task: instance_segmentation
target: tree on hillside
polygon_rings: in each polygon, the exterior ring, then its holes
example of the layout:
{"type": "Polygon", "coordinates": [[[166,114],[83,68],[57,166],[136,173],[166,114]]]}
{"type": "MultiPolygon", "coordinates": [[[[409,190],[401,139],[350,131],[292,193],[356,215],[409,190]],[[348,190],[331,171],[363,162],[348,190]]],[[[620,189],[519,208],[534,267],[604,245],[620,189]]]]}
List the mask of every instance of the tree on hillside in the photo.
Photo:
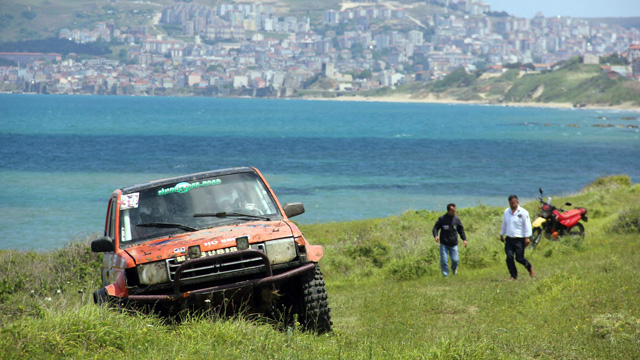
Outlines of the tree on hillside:
{"type": "Polygon", "coordinates": [[[354,77],[357,79],[371,79],[373,75],[371,71],[367,69],[362,71],[354,77]]]}
{"type": "Polygon", "coordinates": [[[28,20],[30,20],[34,19],[37,15],[34,11],[30,10],[26,10],[21,13],[21,15],[22,17],[28,20]]]}
{"type": "Polygon", "coordinates": [[[606,56],[600,57],[600,64],[619,65],[628,65],[628,61],[626,57],[620,56],[619,54],[615,53],[608,56],[606,56]]]}
{"type": "Polygon", "coordinates": [[[11,22],[14,18],[11,14],[6,14],[0,13],[0,30],[1,30],[9,26],[11,22]]]}

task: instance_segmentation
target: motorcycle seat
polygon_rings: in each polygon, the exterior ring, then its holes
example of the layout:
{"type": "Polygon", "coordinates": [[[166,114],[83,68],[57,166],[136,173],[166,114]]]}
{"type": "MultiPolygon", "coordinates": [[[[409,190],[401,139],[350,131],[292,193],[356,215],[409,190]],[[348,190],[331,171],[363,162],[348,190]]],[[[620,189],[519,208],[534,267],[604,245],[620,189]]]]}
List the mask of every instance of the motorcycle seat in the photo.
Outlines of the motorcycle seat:
{"type": "Polygon", "coordinates": [[[572,209],[558,214],[558,219],[560,220],[564,220],[572,218],[576,216],[581,216],[581,215],[584,211],[581,209],[572,209]]]}

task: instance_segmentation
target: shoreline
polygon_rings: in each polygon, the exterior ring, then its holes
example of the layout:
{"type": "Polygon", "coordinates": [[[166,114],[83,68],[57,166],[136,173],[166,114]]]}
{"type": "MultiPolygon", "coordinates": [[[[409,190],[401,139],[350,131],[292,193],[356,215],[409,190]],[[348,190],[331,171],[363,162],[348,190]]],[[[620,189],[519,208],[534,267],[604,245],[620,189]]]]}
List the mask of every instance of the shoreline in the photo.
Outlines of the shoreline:
{"type": "MultiPolygon", "coordinates": [[[[640,112],[640,106],[636,106],[628,103],[610,106],[587,104],[579,107],[575,107],[570,103],[551,103],[529,102],[508,102],[498,103],[490,101],[474,100],[458,100],[450,98],[437,98],[433,96],[417,99],[413,98],[409,95],[397,95],[382,96],[346,95],[332,98],[324,97],[305,96],[297,97],[283,97],[279,98],[267,97],[233,96],[225,97],[216,96],[212,98],[245,99],[268,99],[291,100],[343,101],[364,102],[410,103],[434,104],[457,105],[476,105],[506,107],[524,107],[541,108],[564,109],[578,109],[640,112]]],[[[16,93],[0,91],[0,95],[54,95],[77,96],[137,96],[160,97],[206,97],[208,96],[176,95],[106,95],[84,94],[41,94],[29,92],[16,93]]]]}
{"type": "Polygon", "coordinates": [[[432,96],[418,99],[413,98],[409,95],[369,96],[356,95],[354,96],[343,96],[332,98],[308,97],[302,97],[299,99],[310,100],[333,101],[377,102],[406,103],[440,104],[461,105],[479,105],[509,107],[526,107],[543,108],[566,109],[608,110],[629,111],[633,111],[640,112],[640,106],[636,106],[629,104],[625,104],[610,106],[587,105],[580,107],[575,107],[570,103],[550,103],[528,102],[513,102],[497,103],[488,101],[472,100],[466,101],[447,98],[436,98],[432,96]]]}

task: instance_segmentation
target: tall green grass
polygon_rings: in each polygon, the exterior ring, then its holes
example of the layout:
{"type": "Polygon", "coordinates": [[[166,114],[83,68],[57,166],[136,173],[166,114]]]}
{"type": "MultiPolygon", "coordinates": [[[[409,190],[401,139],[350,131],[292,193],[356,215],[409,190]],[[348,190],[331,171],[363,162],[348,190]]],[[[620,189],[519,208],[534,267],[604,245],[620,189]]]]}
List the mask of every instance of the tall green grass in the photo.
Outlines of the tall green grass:
{"type": "MultiPolygon", "coordinates": [[[[73,243],[62,249],[47,253],[27,252],[8,250],[0,252],[0,353],[2,358],[60,358],[95,359],[141,357],[159,359],[198,359],[209,358],[240,359],[547,359],[631,359],[640,357],[640,283],[637,275],[640,270],[640,187],[624,175],[599,179],[580,193],[554,198],[556,204],[567,202],[588,208],[590,220],[585,225],[587,233],[585,240],[542,241],[534,251],[527,250],[526,256],[534,264],[536,279],[521,276],[517,282],[509,282],[502,245],[497,238],[503,207],[478,206],[457,211],[467,231],[469,247],[460,251],[461,262],[458,275],[444,279],[440,273],[437,247],[431,235],[431,228],[441,212],[417,210],[389,218],[301,226],[311,243],[324,245],[325,253],[321,265],[327,284],[334,325],[334,333],[318,336],[302,332],[298,325],[282,330],[260,317],[244,314],[224,319],[208,313],[190,315],[178,325],[150,315],[101,308],[92,304],[91,292],[99,287],[99,256],[88,251],[88,242],[73,243]]],[[[524,204],[533,215],[537,212],[536,203],[524,204]]]]}

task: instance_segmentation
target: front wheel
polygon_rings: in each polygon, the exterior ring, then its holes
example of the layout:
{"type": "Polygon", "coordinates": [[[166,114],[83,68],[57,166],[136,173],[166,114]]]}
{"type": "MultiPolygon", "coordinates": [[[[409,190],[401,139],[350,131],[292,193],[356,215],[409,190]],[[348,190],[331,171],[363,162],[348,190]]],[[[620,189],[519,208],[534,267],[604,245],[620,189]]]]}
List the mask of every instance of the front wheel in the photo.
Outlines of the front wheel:
{"type": "Polygon", "coordinates": [[[330,332],[332,324],[330,314],[330,309],[328,305],[328,297],[322,274],[317,263],[313,272],[309,272],[302,276],[303,301],[303,307],[299,318],[304,329],[314,331],[320,334],[330,332]]]}
{"type": "Polygon", "coordinates": [[[107,306],[109,302],[108,295],[105,288],[100,289],[93,292],[93,296],[94,304],[101,306],[107,306]]]}
{"type": "Polygon", "coordinates": [[[541,239],[542,235],[542,229],[540,228],[534,228],[531,236],[532,249],[535,249],[541,239]]]}
{"type": "Polygon", "coordinates": [[[565,235],[574,238],[584,239],[585,233],[584,226],[580,223],[576,223],[575,225],[568,229],[567,230],[565,235]]]}
{"type": "Polygon", "coordinates": [[[279,290],[280,295],[273,307],[271,311],[271,317],[283,327],[287,328],[295,324],[294,320],[296,317],[303,330],[315,332],[319,334],[330,332],[332,325],[325,283],[319,267],[316,263],[314,269],[305,273],[300,277],[285,283],[279,290]]]}

